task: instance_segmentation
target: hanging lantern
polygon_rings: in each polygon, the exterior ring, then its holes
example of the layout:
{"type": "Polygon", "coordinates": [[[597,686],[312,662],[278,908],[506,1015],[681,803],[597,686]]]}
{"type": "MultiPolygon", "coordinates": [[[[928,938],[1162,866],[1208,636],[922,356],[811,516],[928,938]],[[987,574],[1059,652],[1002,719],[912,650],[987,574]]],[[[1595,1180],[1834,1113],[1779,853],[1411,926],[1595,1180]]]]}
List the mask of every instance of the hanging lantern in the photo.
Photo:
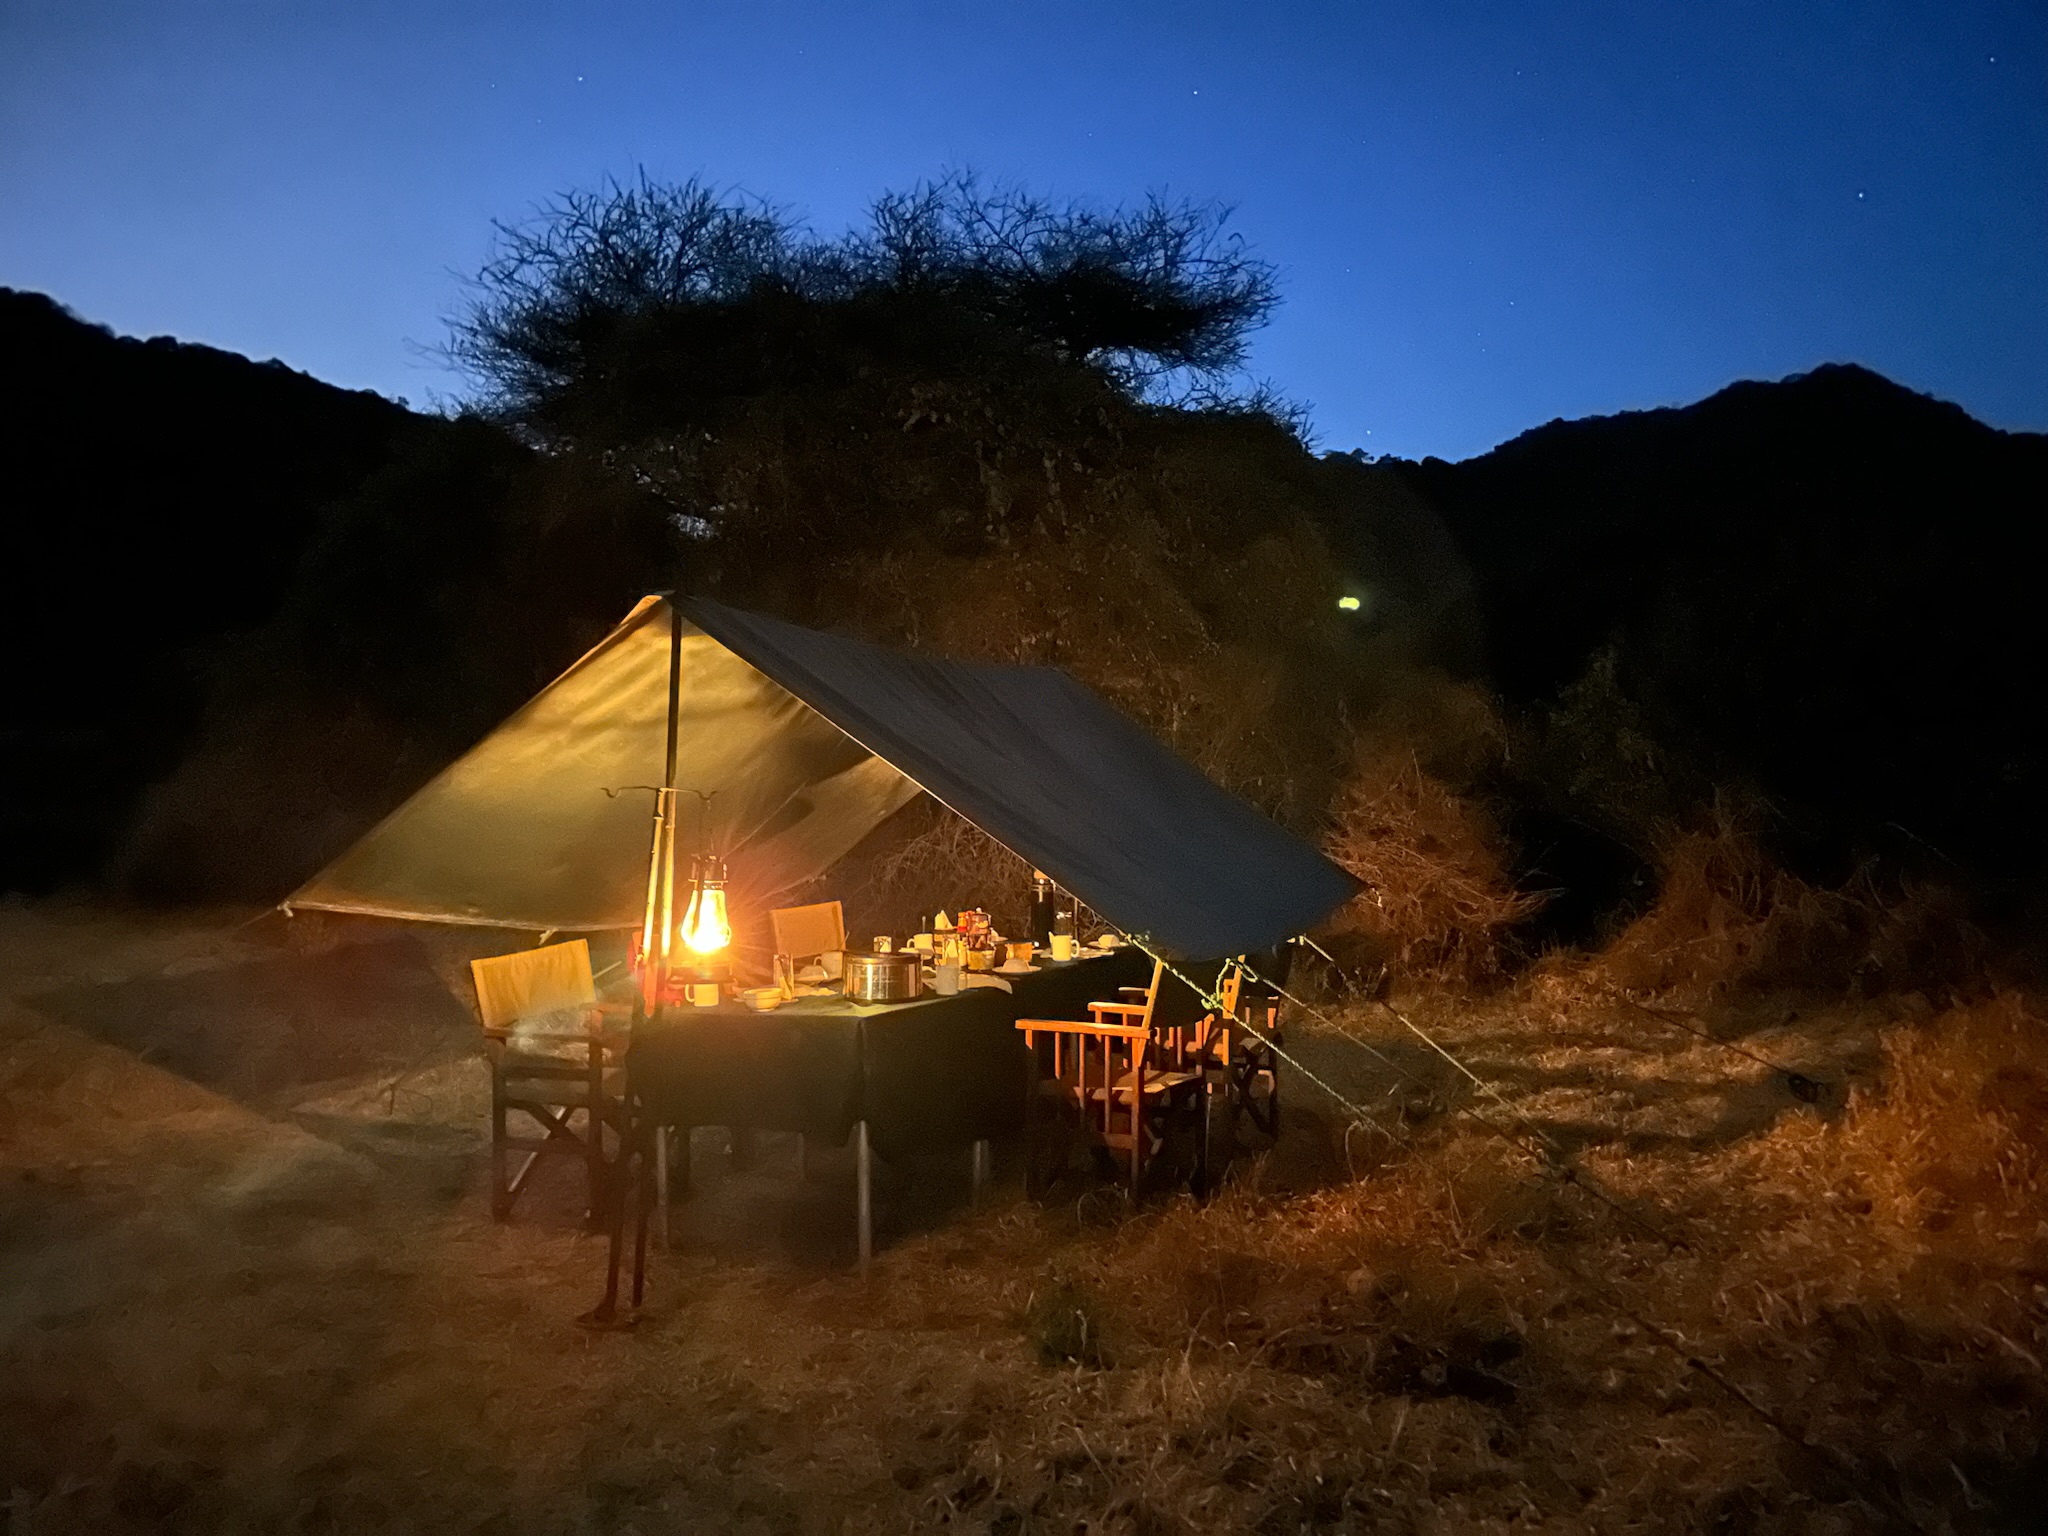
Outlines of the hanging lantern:
{"type": "Polygon", "coordinates": [[[694,955],[711,957],[728,948],[733,936],[729,918],[725,887],[726,869],[722,860],[707,856],[694,861],[691,894],[680,930],[681,943],[694,955]]]}

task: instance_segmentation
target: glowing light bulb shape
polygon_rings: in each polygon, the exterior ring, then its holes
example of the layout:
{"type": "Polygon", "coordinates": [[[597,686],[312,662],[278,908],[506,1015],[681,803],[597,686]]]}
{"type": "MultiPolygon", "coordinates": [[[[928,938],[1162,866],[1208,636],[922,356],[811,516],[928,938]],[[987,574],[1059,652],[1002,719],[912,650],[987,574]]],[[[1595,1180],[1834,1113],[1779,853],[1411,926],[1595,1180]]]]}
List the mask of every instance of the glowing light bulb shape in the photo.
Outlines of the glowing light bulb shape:
{"type": "Polygon", "coordinates": [[[694,953],[702,955],[714,954],[730,946],[732,936],[721,866],[718,876],[702,875],[696,880],[680,933],[684,946],[694,953]]]}

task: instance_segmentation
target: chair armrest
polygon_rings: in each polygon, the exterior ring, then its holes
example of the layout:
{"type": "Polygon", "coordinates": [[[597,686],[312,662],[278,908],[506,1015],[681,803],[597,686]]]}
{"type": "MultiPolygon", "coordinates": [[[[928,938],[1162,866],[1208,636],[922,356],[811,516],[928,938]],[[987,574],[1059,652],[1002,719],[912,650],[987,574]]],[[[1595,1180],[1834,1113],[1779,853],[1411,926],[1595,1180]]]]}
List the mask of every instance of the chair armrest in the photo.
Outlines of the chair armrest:
{"type": "Polygon", "coordinates": [[[1119,992],[1126,1001],[1142,1001],[1150,991],[1149,987],[1128,985],[1118,988],[1119,992]]]}
{"type": "Polygon", "coordinates": [[[1145,1038],[1150,1033],[1144,1027],[1084,1020],[1017,1019],[1014,1026],[1020,1031],[1062,1033],[1120,1038],[1145,1038]]]}
{"type": "Polygon", "coordinates": [[[1117,1002],[1099,1001],[1088,1004],[1089,1008],[1096,1013],[1116,1013],[1141,1016],[1148,1012],[1149,1005],[1142,1002],[1117,1002]]]}

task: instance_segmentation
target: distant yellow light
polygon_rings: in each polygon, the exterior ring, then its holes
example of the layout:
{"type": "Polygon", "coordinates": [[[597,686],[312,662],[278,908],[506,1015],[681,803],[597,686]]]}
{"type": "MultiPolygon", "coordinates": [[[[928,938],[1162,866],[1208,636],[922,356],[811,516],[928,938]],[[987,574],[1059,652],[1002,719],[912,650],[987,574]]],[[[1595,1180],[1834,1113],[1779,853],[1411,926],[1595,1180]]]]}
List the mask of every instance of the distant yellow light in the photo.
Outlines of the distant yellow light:
{"type": "Polygon", "coordinates": [[[1345,611],[1358,611],[1361,607],[1361,600],[1357,597],[1348,595],[1339,598],[1337,604],[1339,609],[1345,611]]]}

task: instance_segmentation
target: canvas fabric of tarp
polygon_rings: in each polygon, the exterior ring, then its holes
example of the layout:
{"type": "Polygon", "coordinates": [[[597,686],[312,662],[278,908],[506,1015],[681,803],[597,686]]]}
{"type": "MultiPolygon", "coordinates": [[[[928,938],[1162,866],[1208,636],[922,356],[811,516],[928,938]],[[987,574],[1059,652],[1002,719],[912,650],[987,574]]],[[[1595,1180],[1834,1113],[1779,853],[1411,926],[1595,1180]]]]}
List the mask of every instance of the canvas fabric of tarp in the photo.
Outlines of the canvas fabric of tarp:
{"type": "MultiPolygon", "coordinates": [[[[667,603],[651,597],[547,688],[398,808],[285,902],[286,907],[562,932],[634,929],[644,918],[654,802],[665,769],[671,619],[667,603]]],[[[681,851],[705,845],[729,857],[732,900],[756,910],[829,868],[880,822],[917,796],[919,787],[715,640],[687,629],[682,642],[677,784],[681,851]]]]}
{"type": "MultiPolygon", "coordinates": [[[[1167,955],[1190,960],[1260,950],[1310,928],[1357,889],[1349,875],[1203,775],[1065,674],[1053,668],[944,660],[885,648],[696,599],[686,601],[678,786],[713,791],[705,838],[730,860],[734,900],[760,902],[822,873],[922,788],[1053,878],[1114,925],[1167,955]]],[[[608,639],[290,899],[290,906],[565,929],[637,927],[644,904],[651,804],[646,794],[606,798],[604,788],[658,782],[665,745],[669,608],[649,598],[608,639]]],[[[680,847],[695,847],[694,796],[682,794],[680,847]]]]}

